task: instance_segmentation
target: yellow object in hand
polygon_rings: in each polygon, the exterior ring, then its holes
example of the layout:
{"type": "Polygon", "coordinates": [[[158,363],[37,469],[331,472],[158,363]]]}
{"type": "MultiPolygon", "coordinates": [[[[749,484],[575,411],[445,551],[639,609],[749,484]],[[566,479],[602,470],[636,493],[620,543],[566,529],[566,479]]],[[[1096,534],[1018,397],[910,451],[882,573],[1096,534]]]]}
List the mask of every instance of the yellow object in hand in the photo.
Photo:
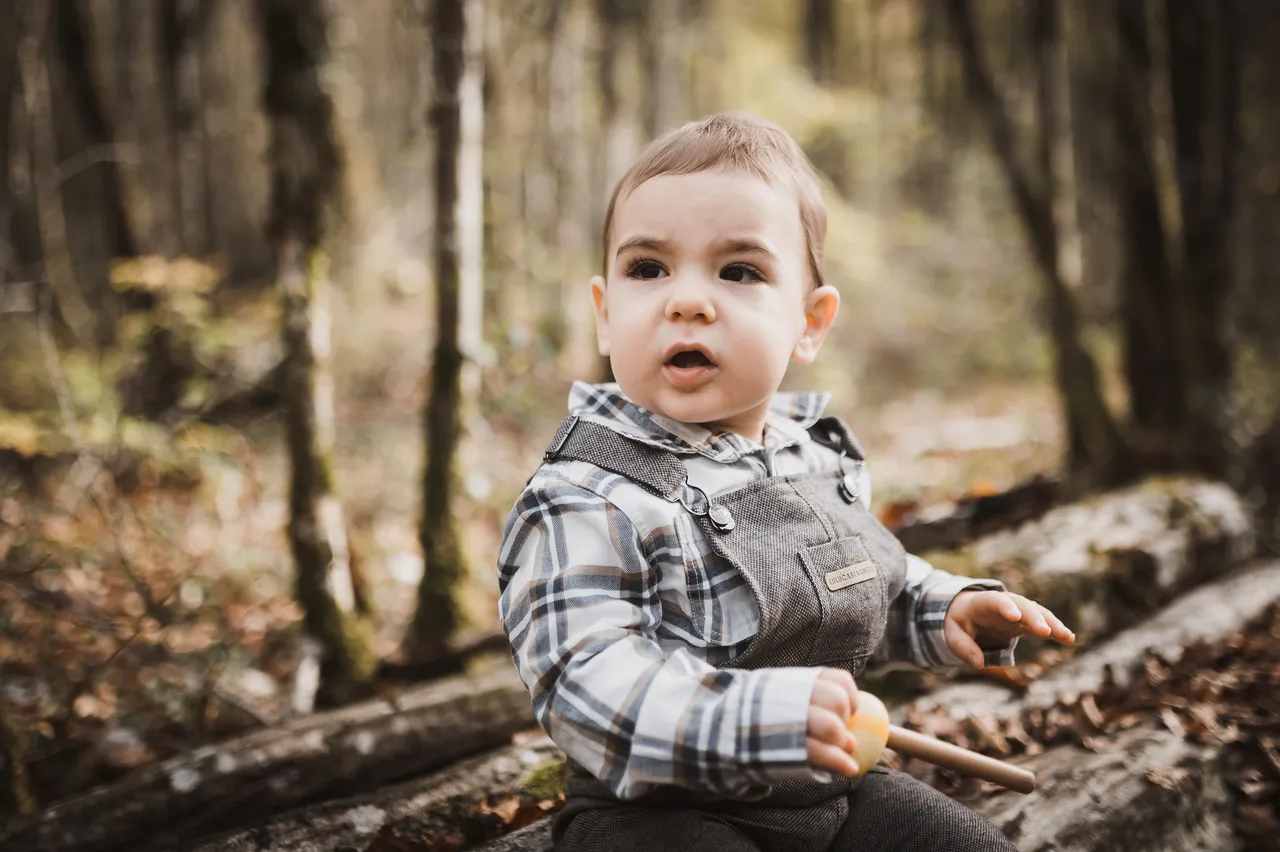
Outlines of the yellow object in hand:
{"type": "Polygon", "coordinates": [[[856,710],[846,725],[855,736],[856,748],[852,755],[859,768],[859,775],[866,773],[878,760],[888,741],[889,735],[889,719],[887,709],[881,700],[871,693],[859,691],[856,710]]]}

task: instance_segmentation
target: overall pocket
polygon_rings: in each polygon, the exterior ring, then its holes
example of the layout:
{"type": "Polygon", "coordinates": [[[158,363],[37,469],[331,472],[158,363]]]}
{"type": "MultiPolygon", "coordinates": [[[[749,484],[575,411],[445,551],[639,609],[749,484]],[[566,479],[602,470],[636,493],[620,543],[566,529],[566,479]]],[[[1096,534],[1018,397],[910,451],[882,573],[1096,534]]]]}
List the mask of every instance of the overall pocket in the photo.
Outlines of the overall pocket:
{"type": "Polygon", "coordinates": [[[814,643],[810,661],[812,665],[845,664],[857,661],[873,653],[882,639],[888,604],[887,579],[883,565],[873,559],[861,535],[853,534],[830,542],[805,548],[799,552],[800,559],[817,592],[821,614],[821,625],[814,643]]]}

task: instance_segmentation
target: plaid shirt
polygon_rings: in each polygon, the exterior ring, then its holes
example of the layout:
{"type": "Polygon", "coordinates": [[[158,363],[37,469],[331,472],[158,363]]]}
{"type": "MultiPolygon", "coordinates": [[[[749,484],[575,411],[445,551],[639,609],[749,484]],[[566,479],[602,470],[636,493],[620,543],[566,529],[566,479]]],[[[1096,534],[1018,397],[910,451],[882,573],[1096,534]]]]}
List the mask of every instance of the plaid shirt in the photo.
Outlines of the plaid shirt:
{"type": "MultiPolygon", "coordinates": [[[[560,460],[539,467],[508,516],[499,559],[500,615],[539,723],[566,754],[627,800],[664,783],[747,799],[766,794],[772,784],[790,778],[825,780],[806,763],[806,733],[810,694],[820,666],[736,670],[730,665],[759,629],[759,612],[749,586],[737,569],[716,554],[688,512],[627,479],[582,461],[560,460]]],[[[766,423],[762,446],[733,433],[716,433],[652,413],[629,401],[615,386],[575,383],[570,394],[570,412],[634,439],[677,453],[688,468],[689,482],[713,496],[768,477],[833,469],[838,455],[810,439],[807,429],[823,414],[828,394],[777,394],[766,423]]],[[[953,576],[909,555],[906,585],[890,607],[885,638],[873,661],[938,666],[962,664],[946,645],[941,626],[953,595],[970,587],[1004,588],[997,582],[953,576]]],[[[986,652],[989,665],[1012,665],[1012,644],[986,652]]],[[[869,506],[870,485],[864,469],[860,498],[869,506]]]]}

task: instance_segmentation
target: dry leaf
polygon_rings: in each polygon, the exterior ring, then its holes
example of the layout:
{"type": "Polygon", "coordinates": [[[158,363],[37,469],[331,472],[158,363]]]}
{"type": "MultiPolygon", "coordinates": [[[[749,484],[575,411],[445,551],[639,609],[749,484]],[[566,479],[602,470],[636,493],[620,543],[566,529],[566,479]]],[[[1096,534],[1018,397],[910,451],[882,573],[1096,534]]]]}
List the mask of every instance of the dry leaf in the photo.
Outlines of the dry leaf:
{"type": "Polygon", "coordinates": [[[1172,708],[1165,706],[1160,712],[1160,717],[1166,728],[1177,736],[1185,739],[1186,733],[1186,729],[1172,708]]]}
{"type": "Polygon", "coordinates": [[[1158,786],[1168,790],[1175,790],[1184,786],[1190,777],[1190,773],[1185,769],[1170,767],[1148,766],[1145,775],[1147,779],[1158,786]]]}
{"type": "Polygon", "coordinates": [[[495,805],[489,805],[487,800],[480,803],[476,809],[476,813],[483,814],[495,814],[504,822],[510,823],[522,806],[519,796],[512,795],[503,798],[495,805]]]}

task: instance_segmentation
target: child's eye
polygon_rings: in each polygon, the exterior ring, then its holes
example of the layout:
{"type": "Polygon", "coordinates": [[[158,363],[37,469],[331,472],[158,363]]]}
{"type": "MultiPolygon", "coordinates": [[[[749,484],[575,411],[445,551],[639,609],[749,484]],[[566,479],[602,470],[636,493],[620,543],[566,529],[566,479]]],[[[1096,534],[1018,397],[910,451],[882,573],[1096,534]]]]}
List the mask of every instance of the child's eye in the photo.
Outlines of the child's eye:
{"type": "Polygon", "coordinates": [[[638,260],[631,263],[628,267],[627,272],[627,276],[633,278],[650,279],[650,280],[659,278],[666,274],[666,272],[661,265],[654,261],[648,260],[638,260]]]}
{"type": "Polygon", "coordinates": [[[740,263],[736,263],[725,267],[720,273],[720,277],[725,280],[737,283],[741,283],[753,281],[764,281],[764,275],[757,269],[747,264],[740,263]]]}

